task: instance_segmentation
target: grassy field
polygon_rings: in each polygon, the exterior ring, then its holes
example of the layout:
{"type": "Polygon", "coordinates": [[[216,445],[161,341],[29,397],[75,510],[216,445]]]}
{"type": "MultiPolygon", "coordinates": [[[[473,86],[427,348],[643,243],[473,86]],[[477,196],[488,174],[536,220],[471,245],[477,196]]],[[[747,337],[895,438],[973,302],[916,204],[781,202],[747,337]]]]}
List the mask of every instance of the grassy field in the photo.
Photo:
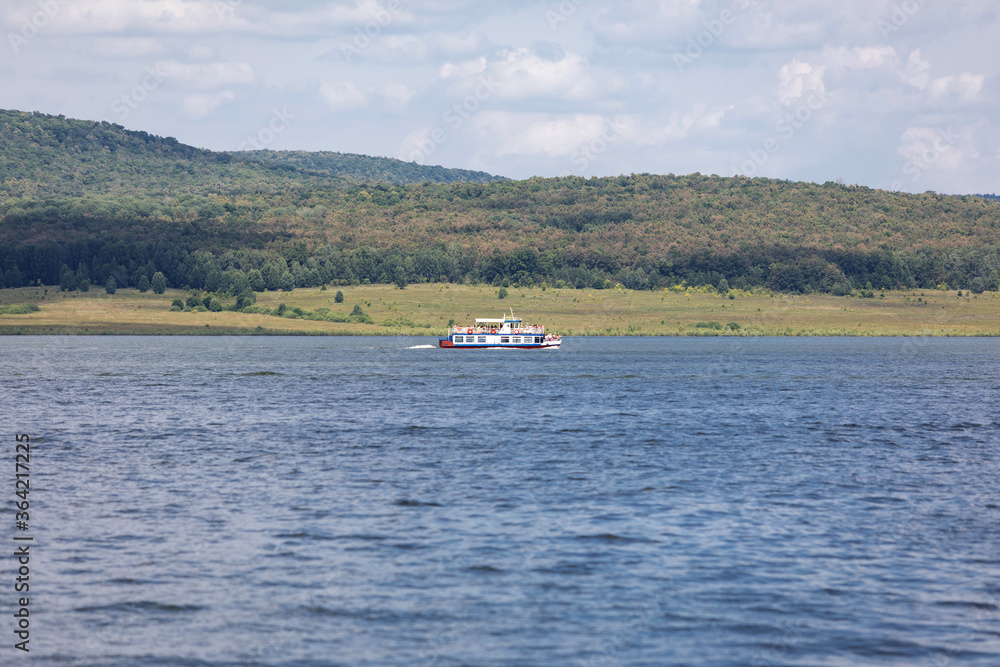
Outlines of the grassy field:
{"type": "Polygon", "coordinates": [[[496,287],[422,283],[400,290],[390,285],[342,287],[346,300],[338,305],[334,300],[337,289],[300,288],[292,292],[258,294],[258,305],[274,309],[281,303],[310,313],[321,307],[346,316],[358,304],[375,324],[343,323],[232,312],[170,312],[172,299],[186,299],[191,293],[172,289],[161,295],[124,288],[111,296],[100,290],[67,293],[51,286],[0,290],[0,305],[35,303],[41,310],[26,314],[0,314],[0,334],[197,334],[443,335],[450,320],[466,326],[477,317],[497,317],[511,308],[528,323],[544,324],[548,330],[566,335],[889,336],[1000,336],[1000,300],[996,293],[974,294],[930,290],[876,293],[874,298],[840,297],[825,295],[802,296],[734,293],[734,298],[701,292],[509,288],[509,297],[499,301],[496,287]]]}

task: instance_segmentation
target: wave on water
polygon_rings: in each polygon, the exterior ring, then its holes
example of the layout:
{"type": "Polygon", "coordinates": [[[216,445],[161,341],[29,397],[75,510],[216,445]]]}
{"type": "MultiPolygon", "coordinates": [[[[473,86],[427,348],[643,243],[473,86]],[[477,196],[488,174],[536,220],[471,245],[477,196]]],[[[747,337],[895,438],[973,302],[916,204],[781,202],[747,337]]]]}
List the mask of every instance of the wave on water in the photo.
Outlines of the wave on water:
{"type": "Polygon", "coordinates": [[[415,346],[412,346],[405,349],[412,349],[410,350],[419,349],[437,349],[437,347],[433,345],[419,345],[415,346]]]}

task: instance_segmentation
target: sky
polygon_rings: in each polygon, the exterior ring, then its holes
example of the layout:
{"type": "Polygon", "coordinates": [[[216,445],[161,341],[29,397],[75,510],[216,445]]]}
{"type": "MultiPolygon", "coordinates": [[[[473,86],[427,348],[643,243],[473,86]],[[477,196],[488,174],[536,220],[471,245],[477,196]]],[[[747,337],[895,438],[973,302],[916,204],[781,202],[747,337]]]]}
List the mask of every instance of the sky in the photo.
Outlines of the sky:
{"type": "Polygon", "coordinates": [[[1000,2],[993,0],[551,0],[542,2],[463,0],[1,0],[0,15],[0,107],[108,121],[213,150],[321,150],[393,157],[407,161],[479,170],[516,179],[567,175],[602,176],[634,173],[743,175],[816,182],[836,181],[892,190],[957,194],[1000,192],[1000,2]]]}

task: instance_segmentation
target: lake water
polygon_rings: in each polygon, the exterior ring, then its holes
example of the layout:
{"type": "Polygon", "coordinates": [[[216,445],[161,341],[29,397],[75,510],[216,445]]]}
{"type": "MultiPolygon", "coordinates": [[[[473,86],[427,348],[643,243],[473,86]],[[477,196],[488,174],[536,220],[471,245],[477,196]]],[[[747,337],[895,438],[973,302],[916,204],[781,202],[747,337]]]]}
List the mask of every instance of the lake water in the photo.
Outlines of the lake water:
{"type": "MultiPolygon", "coordinates": [[[[3,337],[2,354],[4,553],[12,552],[14,433],[32,436],[31,495],[31,665],[1000,665],[1000,339],[565,339],[562,351],[441,351],[430,338],[3,337]]],[[[15,664],[13,559],[3,560],[0,663],[15,664]]]]}

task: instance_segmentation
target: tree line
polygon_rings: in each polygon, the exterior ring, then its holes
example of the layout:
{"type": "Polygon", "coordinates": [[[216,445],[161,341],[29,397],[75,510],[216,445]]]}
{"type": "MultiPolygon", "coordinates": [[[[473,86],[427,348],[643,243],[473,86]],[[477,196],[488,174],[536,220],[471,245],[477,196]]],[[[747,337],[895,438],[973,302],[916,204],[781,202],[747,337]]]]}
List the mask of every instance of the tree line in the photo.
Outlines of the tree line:
{"type": "Polygon", "coordinates": [[[634,290],[653,290],[680,284],[696,286],[711,285],[720,290],[765,287],[779,292],[848,294],[863,289],[931,289],[942,286],[979,292],[1000,290],[1000,251],[990,247],[906,252],[815,249],[775,245],[724,252],[703,251],[691,254],[676,250],[657,257],[647,255],[630,264],[600,253],[580,257],[556,250],[540,251],[528,248],[482,256],[456,244],[416,249],[363,247],[343,249],[327,244],[309,251],[303,242],[289,247],[281,253],[265,250],[189,251],[178,244],[164,241],[114,242],[91,239],[67,243],[0,243],[0,287],[17,287],[34,284],[56,285],[67,291],[107,285],[162,291],[167,287],[182,287],[232,295],[326,285],[395,284],[402,289],[412,283],[441,282],[528,286],[544,283],[560,287],[603,289],[619,284],[634,290]]]}

